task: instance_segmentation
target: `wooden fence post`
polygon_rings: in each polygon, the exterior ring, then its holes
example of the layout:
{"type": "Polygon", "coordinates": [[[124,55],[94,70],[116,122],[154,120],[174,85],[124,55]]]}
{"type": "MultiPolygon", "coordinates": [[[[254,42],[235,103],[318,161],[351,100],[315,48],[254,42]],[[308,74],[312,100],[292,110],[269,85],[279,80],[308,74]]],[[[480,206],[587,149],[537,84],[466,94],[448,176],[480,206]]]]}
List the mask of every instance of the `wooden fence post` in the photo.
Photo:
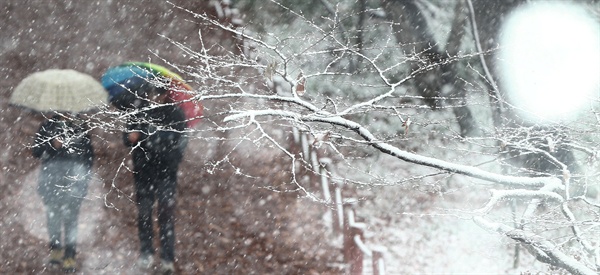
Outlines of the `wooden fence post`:
{"type": "Polygon", "coordinates": [[[332,222],[332,231],[335,233],[342,233],[344,221],[343,220],[343,210],[341,194],[341,190],[335,182],[329,182],[330,178],[333,178],[334,173],[331,167],[331,159],[327,158],[320,158],[319,161],[321,168],[320,172],[321,174],[321,182],[323,193],[324,200],[331,205],[332,208],[330,209],[332,222]],[[330,177],[326,175],[332,175],[330,177]]]}
{"type": "Polygon", "coordinates": [[[386,273],[385,267],[384,254],[384,253],[388,250],[384,247],[377,246],[377,247],[372,248],[372,256],[373,274],[376,275],[385,275],[386,273]]]}
{"type": "Polygon", "coordinates": [[[352,244],[352,236],[350,230],[349,218],[350,214],[349,214],[352,210],[353,209],[348,209],[350,210],[347,210],[345,215],[343,215],[343,250],[344,262],[348,264],[351,260],[351,251],[350,251],[352,244]]]}
{"type": "Polygon", "coordinates": [[[364,237],[364,231],[362,227],[354,226],[356,225],[351,225],[350,232],[352,236],[352,245],[350,251],[350,255],[351,259],[350,264],[350,274],[362,275],[363,271],[363,265],[364,255],[363,251],[364,245],[363,241],[364,237]]]}
{"type": "Polygon", "coordinates": [[[354,214],[355,216],[354,209],[348,209],[344,218],[344,257],[345,261],[349,266],[349,270],[350,274],[355,274],[362,275],[363,267],[364,253],[370,255],[370,252],[363,243],[365,224],[355,222],[354,214]]]}
{"type": "Polygon", "coordinates": [[[331,160],[327,158],[319,158],[317,152],[309,149],[307,136],[294,129],[293,135],[295,143],[300,145],[299,152],[305,161],[309,162],[314,171],[313,175],[320,175],[321,186],[323,194],[324,201],[328,203],[333,203],[334,207],[331,211],[332,213],[332,228],[334,233],[342,232],[343,236],[343,253],[344,261],[350,274],[362,275],[363,271],[363,263],[365,255],[372,258],[372,270],[374,275],[386,275],[384,254],[387,249],[384,247],[375,247],[371,250],[364,244],[364,232],[367,225],[355,221],[355,212],[352,208],[345,209],[340,186],[335,183],[330,184],[334,187],[331,191],[329,180],[329,175],[333,175],[331,168],[331,160]]]}
{"type": "Polygon", "coordinates": [[[334,192],[334,210],[332,211],[333,215],[332,214],[332,219],[334,223],[333,228],[334,228],[334,232],[343,233],[344,223],[343,207],[341,195],[341,189],[336,185],[333,192],[334,192]]]}

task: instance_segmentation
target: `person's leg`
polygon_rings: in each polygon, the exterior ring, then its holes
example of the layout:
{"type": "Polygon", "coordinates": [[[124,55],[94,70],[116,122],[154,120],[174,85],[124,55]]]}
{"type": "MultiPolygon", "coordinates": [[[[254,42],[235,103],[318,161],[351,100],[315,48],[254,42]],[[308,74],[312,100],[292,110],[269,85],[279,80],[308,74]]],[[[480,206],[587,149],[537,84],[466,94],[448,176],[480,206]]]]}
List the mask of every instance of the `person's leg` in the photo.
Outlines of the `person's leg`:
{"type": "Polygon", "coordinates": [[[140,242],[140,252],[142,256],[151,255],[154,253],[153,244],[153,228],[152,217],[154,198],[154,192],[152,184],[152,167],[148,167],[140,164],[140,167],[136,167],[136,171],[134,175],[135,181],[138,216],[138,235],[140,242]]]}
{"type": "Polygon", "coordinates": [[[37,189],[38,193],[42,199],[45,207],[47,223],[47,227],[49,238],[49,247],[51,251],[59,251],[62,247],[62,213],[60,209],[61,194],[60,189],[57,188],[58,176],[61,172],[53,162],[49,164],[44,164],[40,172],[39,177],[40,177],[37,189]]]}
{"type": "Polygon", "coordinates": [[[158,210],[158,219],[160,227],[161,257],[163,264],[168,263],[172,264],[174,260],[175,228],[175,222],[174,218],[176,201],[177,171],[166,167],[161,170],[161,182],[156,186],[160,186],[157,188],[158,210]]]}
{"type": "Polygon", "coordinates": [[[62,263],[63,256],[62,241],[62,213],[60,209],[62,194],[61,190],[57,187],[60,181],[60,176],[62,172],[59,165],[54,163],[49,163],[42,166],[39,177],[38,193],[42,199],[45,207],[47,222],[46,224],[49,238],[49,246],[50,254],[49,263],[53,265],[62,263]]]}
{"type": "Polygon", "coordinates": [[[65,203],[62,208],[63,214],[63,222],[65,234],[65,238],[64,255],[62,267],[65,272],[76,272],[76,263],[75,259],[76,251],[76,247],[78,231],[78,217],[81,204],[83,199],[79,197],[71,197],[65,199],[65,203]]]}
{"type": "Polygon", "coordinates": [[[51,250],[56,249],[60,249],[62,246],[61,238],[62,228],[62,213],[57,205],[51,204],[46,205],[47,226],[49,237],[49,247],[51,250]]]}
{"type": "Polygon", "coordinates": [[[63,219],[65,234],[65,258],[74,258],[76,253],[76,247],[78,232],[78,217],[81,205],[83,199],[81,198],[71,197],[65,204],[63,208],[63,219]]]}
{"type": "Polygon", "coordinates": [[[70,167],[65,178],[65,194],[63,197],[63,205],[62,209],[63,213],[63,223],[65,234],[65,258],[75,258],[78,232],[78,218],[81,205],[87,193],[88,183],[90,179],[91,167],[88,167],[84,164],[76,162],[69,164],[70,167]]]}
{"type": "Polygon", "coordinates": [[[47,226],[49,237],[49,242],[50,256],[49,263],[54,265],[62,263],[63,253],[61,239],[62,228],[61,227],[62,214],[59,207],[55,204],[46,204],[47,226]]]}

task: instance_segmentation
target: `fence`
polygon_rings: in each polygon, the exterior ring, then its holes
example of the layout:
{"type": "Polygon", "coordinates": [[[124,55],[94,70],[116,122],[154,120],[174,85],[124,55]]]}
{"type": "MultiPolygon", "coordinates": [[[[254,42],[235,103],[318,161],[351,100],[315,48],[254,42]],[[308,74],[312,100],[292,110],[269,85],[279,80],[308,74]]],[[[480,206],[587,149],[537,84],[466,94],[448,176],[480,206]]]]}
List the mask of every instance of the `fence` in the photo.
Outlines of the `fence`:
{"type": "MultiPolygon", "coordinates": [[[[364,233],[366,229],[366,224],[357,222],[355,218],[355,212],[351,203],[344,201],[339,183],[330,183],[329,180],[333,174],[333,161],[328,158],[319,156],[318,150],[314,150],[315,142],[309,143],[310,138],[307,134],[301,133],[296,129],[294,129],[294,141],[295,145],[300,147],[299,152],[304,160],[310,164],[315,176],[320,175],[320,182],[324,200],[332,205],[331,213],[332,221],[332,229],[335,234],[342,234],[343,238],[343,254],[348,273],[353,274],[363,274],[364,260],[366,256],[372,258],[372,274],[377,275],[381,275],[385,274],[385,266],[384,255],[386,251],[385,247],[380,247],[376,246],[371,248],[364,243],[364,233]]],[[[225,22],[230,24],[234,27],[243,25],[243,23],[237,10],[231,7],[230,0],[211,0],[210,3],[214,8],[216,17],[225,22]]],[[[252,43],[246,41],[240,37],[237,37],[239,45],[238,46],[244,54],[249,55],[252,47],[252,43]]],[[[319,180],[312,177],[313,182],[318,182],[319,180]]]]}
{"type": "Polygon", "coordinates": [[[345,200],[342,195],[342,187],[340,183],[330,182],[331,178],[340,178],[335,176],[333,166],[333,161],[328,158],[319,156],[319,153],[313,146],[316,142],[310,142],[311,137],[294,129],[294,141],[296,145],[300,147],[299,152],[304,160],[309,163],[313,171],[312,175],[318,176],[321,180],[312,178],[313,182],[320,182],[323,200],[331,204],[330,213],[331,211],[332,223],[331,228],[335,234],[341,234],[343,241],[343,257],[349,274],[363,274],[365,259],[371,258],[372,271],[368,274],[381,275],[386,274],[384,255],[387,250],[385,247],[377,246],[369,247],[364,241],[364,236],[367,225],[356,221],[354,206],[354,200],[345,200]]]}

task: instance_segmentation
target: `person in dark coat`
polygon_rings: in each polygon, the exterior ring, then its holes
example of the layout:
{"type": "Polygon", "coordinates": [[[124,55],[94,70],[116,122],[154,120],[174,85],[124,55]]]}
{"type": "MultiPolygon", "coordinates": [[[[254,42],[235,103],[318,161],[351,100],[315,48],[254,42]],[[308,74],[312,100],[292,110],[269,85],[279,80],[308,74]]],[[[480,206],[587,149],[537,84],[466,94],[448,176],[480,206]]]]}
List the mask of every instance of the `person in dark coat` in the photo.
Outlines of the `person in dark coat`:
{"type": "Polygon", "coordinates": [[[146,269],[153,265],[153,221],[152,217],[154,201],[157,201],[159,229],[161,269],[164,274],[174,273],[174,246],[175,242],[174,219],[178,167],[182,159],[187,143],[187,139],[184,134],[186,120],[182,109],[169,101],[166,89],[158,88],[148,83],[140,84],[136,91],[135,103],[120,99],[120,104],[136,108],[134,114],[128,122],[127,129],[123,137],[125,145],[132,147],[132,155],[138,214],[138,232],[140,243],[140,259],[137,263],[146,269]]]}
{"type": "Polygon", "coordinates": [[[42,124],[35,138],[35,144],[32,150],[33,156],[40,159],[42,163],[39,176],[38,193],[41,197],[45,206],[47,218],[47,227],[49,235],[50,259],[51,264],[61,264],[65,272],[74,272],[76,267],[75,259],[78,230],[78,217],[81,204],[87,193],[88,184],[91,178],[91,172],[94,156],[88,127],[76,117],[71,117],[67,115],[55,115],[42,124]]]}

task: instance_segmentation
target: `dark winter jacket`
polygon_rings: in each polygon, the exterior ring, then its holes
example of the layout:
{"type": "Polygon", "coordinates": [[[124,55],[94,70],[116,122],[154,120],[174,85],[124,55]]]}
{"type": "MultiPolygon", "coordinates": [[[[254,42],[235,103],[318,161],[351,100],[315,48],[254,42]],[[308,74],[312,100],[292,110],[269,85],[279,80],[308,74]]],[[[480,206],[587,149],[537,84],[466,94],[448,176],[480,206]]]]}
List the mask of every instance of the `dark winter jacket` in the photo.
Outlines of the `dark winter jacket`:
{"type": "Polygon", "coordinates": [[[126,146],[134,147],[133,155],[134,161],[147,161],[151,164],[153,160],[163,163],[169,163],[176,167],[182,159],[185,148],[187,144],[187,139],[183,133],[186,127],[185,116],[181,108],[175,105],[164,105],[156,107],[152,107],[138,114],[128,123],[127,127],[128,131],[123,136],[124,142],[126,146]],[[131,143],[127,137],[129,133],[137,131],[141,133],[139,141],[135,143],[131,143]]]}
{"type": "Polygon", "coordinates": [[[89,133],[87,131],[87,126],[83,123],[79,124],[71,121],[64,121],[54,118],[45,122],[40,128],[35,138],[35,143],[32,152],[33,156],[42,160],[43,164],[53,161],[71,161],[83,164],[87,167],[92,167],[94,156],[93,149],[89,133]],[[62,147],[57,149],[52,146],[51,141],[56,138],[60,139],[63,143],[62,147]]]}

